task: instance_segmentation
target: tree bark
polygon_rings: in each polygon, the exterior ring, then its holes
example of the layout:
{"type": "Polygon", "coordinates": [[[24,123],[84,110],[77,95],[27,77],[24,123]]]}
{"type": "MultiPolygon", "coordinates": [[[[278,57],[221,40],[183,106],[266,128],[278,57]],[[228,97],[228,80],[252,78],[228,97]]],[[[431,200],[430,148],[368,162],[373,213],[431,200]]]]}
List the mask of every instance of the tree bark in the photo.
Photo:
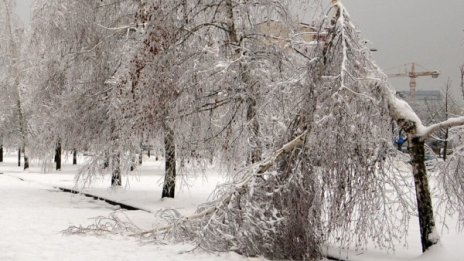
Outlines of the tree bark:
{"type": "Polygon", "coordinates": [[[0,162],[3,162],[3,145],[0,145],[0,162]]]}
{"type": "Polygon", "coordinates": [[[262,151],[261,144],[259,138],[259,123],[256,117],[257,112],[256,111],[256,100],[250,96],[247,100],[247,121],[249,125],[248,127],[250,138],[249,136],[250,141],[251,149],[249,160],[252,164],[258,162],[262,160],[262,151]]]}
{"type": "MultiPolygon", "coordinates": [[[[447,120],[449,119],[448,104],[449,91],[451,86],[451,82],[449,78],[448,80],[445,87],[445,119],[447,120]]],[[[444,145],[443,150],[443,160],[446,161],[447,157],[447,152],[449,133],[449,128],[446,128],[445,133],[444,145]]]]}
{"type": "MultiPolygon", "coordinates": [[[[253,163],[261,161],[262,157],[262,151],[261,144],[259,140],[259,131],[260,125],[256,117],[257,113],[256,106],[257,105],[255,97],[256,92],[254,89],[250,74],[249,66],[246,63],[240,62],[240,73],[241,79],[244,84],[250,91],[246,100],[246,117],[248,125],[249,137],[249,141],[251,146],[251,150],[249,153],[247,161],[253,163]]],[[[234,9],[234,5],[232,0],[226,0],[225,2],[227,14],[228,24],[228,35],[230,43],[234,49],[235,44],[235,48],[233,56],[239,56],[242,49],[238,47],[244,44],[238,37],[238,33],[237,28],[235,22],[234,9]]]]}
{"type": "Polygon", "coordinates": [[[175,151],[174,132],[172,129],[166,126],[165,129],[164,146],[165,144],[165,177],[163,189],[162,194],[162,198],[168,197],[169,198],[174,198],[175,194],[176,164],[176,155],[175,151]]]}
{"type": "Polygon", "coordinates": [[[109,167],[109,154],[110,153],[106,152],[105,153],[104,157],[105,156],[103,164],[103,168],[106,169],[109,167]]]}
{"type": "Polygon", "coordinates": [[[445,132],[445,138],[443,150],[443,160],[446,161],[447,159],[448,142],[449,134],[449,129],[447,128],[445,132]]]}
{"type": "Polygon", "coordinates": [[[22,149],[24,161],[24,170],[28,169],[29,167],[29,163],[25,148],[25,147],[24,145],[22,149]]]}
{"type": "Polygon", "coordinates": [[[77,165],[77,151],[75,148],[73,151],[73,165],[77,165]]]}
{"type": "Polygon", "coordinates": [[[21,148],[18,148],[18,167],[22,166],[21,165],[21,148]]]}
{"type": "Polygon", "coordinates": [[[120,161],[120,154],[118,154],[113,157],[113,169],[112,174],[111,185],[112,187],[121,186],[122,184],[121,178],[120,161]]]}
{"type": "Polygon", "coordinates": [[[58,142],[55,149],[55,156],[56,170],[61,170],[61,150],[62,150],[61,146],[61,142],[59,140],[58,142]]]}
{"type": "Polygon", "coordinates": [[[430,193],[426,168],[424,161],[425,157],[425,150],[424,141],[419,137],[412,137],[410,145],[410,153],[412,160],[413,172],[416,194],[418,212],[421,237],[422,251],[424,252],[438,242],[438,238],[434,238],[435,229],[435,225],[432,202],[430,193]]]}

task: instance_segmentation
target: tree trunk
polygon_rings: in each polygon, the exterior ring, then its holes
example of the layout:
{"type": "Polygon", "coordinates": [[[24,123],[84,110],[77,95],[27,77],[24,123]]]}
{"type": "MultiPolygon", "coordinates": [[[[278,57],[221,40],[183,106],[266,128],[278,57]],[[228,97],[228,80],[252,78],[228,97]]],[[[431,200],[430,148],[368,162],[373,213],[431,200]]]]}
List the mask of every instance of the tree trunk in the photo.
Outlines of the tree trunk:
{"type": "Polygon", "coordinates": [[[0,145],[0,162],[3,162],[3,145],[0,145]]]}
{"type": "Polygon", "coordinates": [[[443,150],[443,160],[446,161],[447,159],[448,142],[449,134],[449,129],[447,128],[445,132],[445,138],[443,150]]]}
{"type": "Polygon", "coordinates": [[[21,165],[21,148],[18,148],[18,167],[22,166],[21,165]]]}
{"type": "MultiPolygon", "coordinates": [[[[256,100],[254,96],[256,95],[251,78],[249,68],[246,63],[240,62],[240,69],[241,79],[244,84],[249,90],[248,96],[246,100],[246,108],[249,137],[249,141],[251,146],[251,151],[247,157],[247,161],[250,163],[255,163],[261,161],[262,157],[262,151],[261,144],[259,140],[259,123],[256,117],[257,113],[256,108],[256,100]]],[[[238,37],[238,31],[235,23],[234,8],[234,2],[231,0],[226,0],[225,2],[227,14],[227,20],[229,32],[228,31],[229,43],[233,47],[232,50],[235,48],[233,55],[235,60],[240,54],[242,49],[238,47],[245,44],[238,37]]]]}
{"type": "Polygon", "coordinates": [[[27,155],[25,150],[25,146],[24,145],[22,149],[24,161],[24,170],[28,169],[29,167],[29,163],[27,155]]]}
{"type": "Polygon", "coordinates": [[[136,168],[136,159],[134,158],[131,159],[130,170],[131,172],[135,170],[136,168]]]}
{"type": "MultiPolygon", "coordinates": [[[[449,77],[445,87],[445,120],[449,120],[448,103],[449,91],[451,86],[451,82],[449,77]]],[[[449,128],[446,128],[445,133],[444,145],[443,152],[443,160],[446,161],[447,156],[447,152],[449,133],[449,128]]]]}
{"type": "Polygon", "coordinates": [[[249,160],[252,164],[261,161],[262,157],[262,152],[261,143],[259,139],[259,123],[256,117],[257,112],[256,111],[256,100],[250,96],[247,100],[247,118],[249,134],[249,140],[251,147],[251,151],[249,156],[249,160]]]}
{"type": "Polygon", "coordinates": [[[438,242],[438,238],[435,234],[435,226],[432,203],[428,182],[426,167],[424,162],[425,156],[425,152],[424,141],[419,137],[413,137],[410,143],[410,153],[412,160],[413,173],[415,186],[420,229],[421,237],[422,251],[424,252],[438,242]]]}
{"type": "Polygon", "coordinates": [[[174,198],[175,194],[176,164],[175,144],[174,139],[174,131],[170,128],[166,126],[165,129],[164,146],[165,144],[165,177],[163,189],[162,194],[162,198],[168,197],[169,198],[174,198]]]}
{"type": "Polygon", "coordinates": [[[73,165],[77,165],[77,151],[75,148],[73,151],[73,165]]]}
{"type": "MultiPolygon", "coordinates": [[[[233,1],[231,0],[227,0],[225,1],[227,16],[228,32],[229,40],[229,44],[236,45],[238,45],[239,44],[236,27],[235,26],[235,20],[233,10],[233,1]]],[[[236,52],[238,52],[241,50],[237,49],[236,48],[236,52]]]]}
{"type": "Polygon", "coordinates": [[[117,154],[113,159],[113,169],[112,174],[111,185],[112,187],[121,186],[122,184],[121,179],[120,160],[120,154],[117,154]]]}
{"type": "Polygon", "coordinates": [[[55,151],[55,156],[56,170],[61,170],[61,149],[62,151],[61,146],[61,142],[59,141],[56,146],[55,151]]]}
{"type": "Polygon", "coordinates": [[[104,157],[105,156],[103,164],[103,168],[106,169],[109,167],[109,154],[110,153],[106,152],[105,153],[104,157]]]}

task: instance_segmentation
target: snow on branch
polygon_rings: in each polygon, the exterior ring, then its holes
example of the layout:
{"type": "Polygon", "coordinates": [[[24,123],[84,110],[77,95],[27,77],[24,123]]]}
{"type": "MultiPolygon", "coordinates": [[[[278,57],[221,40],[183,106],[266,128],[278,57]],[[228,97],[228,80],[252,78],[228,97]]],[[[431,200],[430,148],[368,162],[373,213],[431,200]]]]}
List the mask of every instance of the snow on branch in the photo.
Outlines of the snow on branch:
{"type": "Polygon", "coordinates": [[[263,164],[259,165],[259,168],[257,172],[258,174],[262,174],[269,170],[274,164],[277,160],[278,160],[285,154],[290,152],[295,149],[295,148],[300,146],[303,145],[307,131],[305,131],[300,135],[293,140],[286,144],[280,149],[275,152],[274,156],[271,157],[266,160],[265,160],[263,164]]]}
{"type": "MultiPolygon", "coordinates": [[[[248,186],[254,181],[256,176],[260,176],[266,172],[287,154],[291,152],[295,149],[303,145],[308,131],[306,131],[292,140],[273,153],[273,155],[262,161],[262,164],[255,164],[250,167],[251,171],[248,170],[241,180],[234,183],[228,193],[223,193],[220,199],[207,203],[208,207],[199,208],[196,214],[190,216],[174,219],[172,223],[166,226],[143,232],[139,235],[146,237],[152,235],[156,237],[161,234],[167,234],[175,232],[176,227],[184,225],[188,223],[204,219],[212,219],[216,216],[222,216],[225,212],[224,208],[228,209],[231,202],[246,191],[248,186]]],[[[206,227],[211,223],[208,221],[206,227]]]]}
{"type": "Polygon", "coordinates": [[[442,122],[428,126],[424,126],[422,122],[418,116],[407,102],[401,99],[396,97],[392,92],[387,90],[388,88],[384,86],[385,90],[384,95],[386,96],[389,104],[389,108],[391,117],[398,123],[400,127],[408,133],[422,138],[423,139],[427,139],[434,133],[440,129],[449,128],[464,125],[464,116],[452,118],[442,122]]]}
{"type": "Polygon", "coordinates": [[[438,130],[441,129],[449,128],[459,126],[464,125],[464,116],[460,116],[462,117],[451,118],[447,120],[440,123],[434,124],[424,129],[422,134],[420,135],[426,138],[428,137],[438,130]]]}
{"type": "Polygon", "coordinates": [[[388,103],[390,112],[390,116],[399,124],[402,129],[409,133],[414,134],[422,133],[425,127],[420,119],[411,107],[407,102],[397,97],[391,92],[386,85],[384,88],[384,96],[386,96],[388,103]]]}

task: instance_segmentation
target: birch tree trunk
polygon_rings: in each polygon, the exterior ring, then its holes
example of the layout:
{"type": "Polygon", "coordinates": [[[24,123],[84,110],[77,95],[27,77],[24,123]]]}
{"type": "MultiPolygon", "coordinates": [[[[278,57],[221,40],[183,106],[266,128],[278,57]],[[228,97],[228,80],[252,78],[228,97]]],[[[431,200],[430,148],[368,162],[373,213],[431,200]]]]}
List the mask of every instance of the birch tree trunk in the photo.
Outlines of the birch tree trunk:
{"type": "Polygon", "coordinates": [[[262,160],[262,152],[261,143],[259,140],[259,130],[260,126],[257,117],[256,119],[257,113],[256,107],[257,103],[253,97],[249,97],[247,100],[247,116],[248,128],[250,137],[249,137],[251,148],[249,159],[250,163],[255,163],[262,160]]]}
{"type": "Polygon", "coordinates": [[[435,230],[435,225],[432,202],[428,181],[425,163],[424,164],[425,156],[425,142],[419,137],[413,137],[410,141],[410,153],[412,160],[413,174],[415,186],[420,229],[421,237],[422,251],[424,252],[433,245],[437,243],[438,238],[434,238],[435,230]]]}
{"type": "MultiPolygon", "coordinates": [[[[259,140],[259,133],[260,125],[257,116],[257,103],[255,95],[257,92],[253,86],[250,75],[250,70],[247,64],[240,61],[240,73],[241,79],[245,86],[250,92],[245,100],[246,108],[246,115],[247,127],[249,135],[249,141],[251,149],[248,156],[249,163],[255,163],[261,161],[262,157],[262,146],[259,140]]],[[[241,52],[240,46],[244,43],[238,39],[238,33],[235,21],[233,1],[231,0],[226,0],[226,8],[227,16],[229,45],[235,48],[233,59],[237,59],[241,52]]]]}
{"type": "Polygon", "coordinates": [[[22,149],[24,160],[24,170],[28,169],[29,167],[29,163],[25,148],[25,146],[23,146],[22,149]]]}
{"type": "Polygon", "coordinates": [[[113,158],[113,168],[112,173],[111,186],[114,187],[121,186],[122,184],[121,174],[120,163],[120,155],[118,152],[113,158]]]}
{"type": "Polygon", "coordinates": [[[143,161],[143,142],[141,142],[140,145],[140,152],[138,160],[139,165],[142,165],[143,161]]]}
{"type": "Polygon", "coordinates": [[[176,155],[175,150],[174,131],[169,127],[165,125],[164,130],[165,132],[164,136],[165,156],[165,177],[162,194],[162,198],[174,198],[175,194],[176,174],[176,155]]]}

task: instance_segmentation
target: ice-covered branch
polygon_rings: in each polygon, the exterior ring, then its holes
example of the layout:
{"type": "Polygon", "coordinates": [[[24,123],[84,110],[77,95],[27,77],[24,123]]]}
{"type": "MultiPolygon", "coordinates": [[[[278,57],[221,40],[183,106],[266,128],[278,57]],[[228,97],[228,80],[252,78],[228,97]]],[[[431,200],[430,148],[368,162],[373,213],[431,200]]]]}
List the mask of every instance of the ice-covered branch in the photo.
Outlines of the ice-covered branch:
{"type": "Polygon", "coordinates": [[[425,138],[427,138],[428,137],[438,130],[441,129],[454,127],[464,125],[464,116],[460,116],[462,117],[451,118],[447,120],[440,123],[434,124],[427,127],[422,131],[424,132],[419,134],[425,138]]]}
{"type": "Polygon", "coordinates": [[[257,164],[251,166],[252,170],[246,173],[242,179],[234,184],[233,188],[228,193],[224,193],[220,199],[213,202],[206,208],[203,209],[197,213],[190,216],[180,218],[174,221],[173,223],[166,226],[143,232],[140,235],[144,236],[162,234],[168,233],[177,227],[191,221],[199,220],[209,216],[212,218],[215,214],[220,215],[223,211],[223,207],[227,208],[237,195],[243,194],[243,193],[253,180],[254,176],[263,174],[269,170],[274,165],[286,155],[304,144],[305,139],[308,132],[304,130],[304,132],[289,142],[273,153],[274,154],[261,162],[263,163],[256,165],[257,164]],[[253,166],[258,166],[258,168],[254,170],[253,166]]]}
{"type": "Polygon", "coordinates": [[[411,107],[407,102],[397,97],[385,86],[384,94],[388,102],[390,113],[390,115],[400,126],[403,129],[408,133],[416,135],[423,132],[425,128],[420,119],[411,107]]]}
{"type": "Polygon", "coordinates": [[[420,137],[424,140],[431,136],[435,132],[440,129],[447,128],[464,125],[464,116],[452,118],[442,122],[428,126],[428,127],[423,125],[420,119],[411,107],[407,102],[398,98],[392,93],[389,91],[384,92],[387,97],[389,104],[390,114],[392,117],[400,126],[403,129],[408,133],[420,137]]]}
{"type": "Polygon", "coordinates": [[[273,156],[265,160],[263,164],[259,165],[259,168],[257,172],[259,174],[265,173],[270,168],[274,165],[276,161],[280,159],[283,155],[290,152],[295,149],[295,148],[300,146],[303,145],[307,131],[305,131],[305,132],[294,139],[288,143],[284,145],[281,149],[277,150],[273,156]]]}

